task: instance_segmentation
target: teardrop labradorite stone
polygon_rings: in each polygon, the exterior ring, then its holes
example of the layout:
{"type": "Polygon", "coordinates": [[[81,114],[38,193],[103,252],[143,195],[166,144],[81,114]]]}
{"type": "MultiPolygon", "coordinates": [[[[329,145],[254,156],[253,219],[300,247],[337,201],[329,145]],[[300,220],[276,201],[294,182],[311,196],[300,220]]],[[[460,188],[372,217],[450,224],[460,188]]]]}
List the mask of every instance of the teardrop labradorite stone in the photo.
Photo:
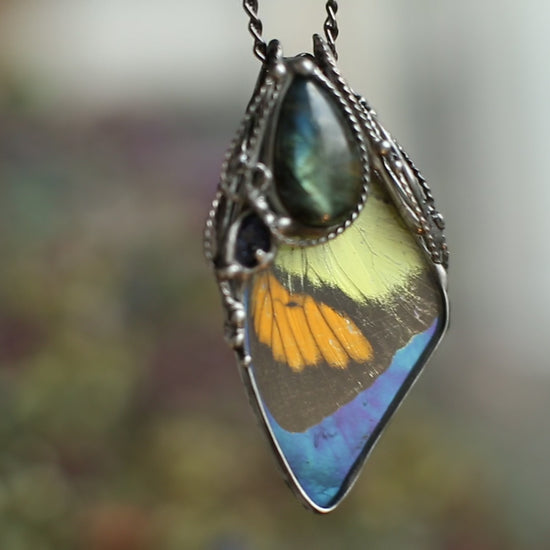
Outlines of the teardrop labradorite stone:
{"type": "Polygon", "coordinates": [[[321,86],[311,79],[297,75],[292,81],[282,101],[274,142],[274,162],[273,169],[278,197],[290,216],[303,225],[320,228],[336,225],[346,220],[360,201],[363,186],[361,160],[357,144],[349,125],[332,97],[321,86]]]}

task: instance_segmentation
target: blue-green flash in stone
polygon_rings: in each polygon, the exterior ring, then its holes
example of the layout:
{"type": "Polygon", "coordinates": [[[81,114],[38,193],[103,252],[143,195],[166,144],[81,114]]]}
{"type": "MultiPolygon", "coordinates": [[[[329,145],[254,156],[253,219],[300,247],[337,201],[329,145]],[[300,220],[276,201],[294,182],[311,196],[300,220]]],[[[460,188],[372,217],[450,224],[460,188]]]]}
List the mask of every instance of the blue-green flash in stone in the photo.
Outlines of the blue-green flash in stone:
{"type": "Polygon", "coordinates": [[[361,160],[355,139],[349,129],[349,125],[331,97],[315,80],[302,76],[295,76],[285,94],[280,108],[274,142],[274,176],[278,198],[290,216],[304,225],[317,228],[335,226],[346,220],[360,202],[363,186],[361,160]]]}

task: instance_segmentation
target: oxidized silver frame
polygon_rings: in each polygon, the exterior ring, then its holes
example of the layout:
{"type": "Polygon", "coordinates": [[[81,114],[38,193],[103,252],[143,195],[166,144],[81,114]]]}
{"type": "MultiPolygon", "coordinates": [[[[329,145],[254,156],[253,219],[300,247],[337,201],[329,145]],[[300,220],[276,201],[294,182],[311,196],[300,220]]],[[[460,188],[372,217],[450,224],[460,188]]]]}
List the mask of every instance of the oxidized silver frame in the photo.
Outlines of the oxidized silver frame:
{"type": "MultiPolygon", "coordinates": [[[[407,227],[416,238],[440,283],[444,307],[442,337],[448,322],[447,271],[449,255],[444,233],[444,220],[435,207],[433,196],[425,180],[401,147],[379,122],[376,114],[362,97],[354,93],[338,70],[333,52],[324,39],[314,35],[314,55],[303,54],[293,58],[284,58],[280,43],[274,40],[267,47],[264,64],[241,126],[225,158],[218,189],[207,219],[205,234],[205,255],[213,264],[226,313],[225,338],[236,353],[250,400],[264,428],[270,436],[270,441],[289,485],[307,507],[324,514],[334,509],[352,486],[383,428],[383,422],[364,458],[359,463],[357,470],[350,475],[350,481],[342,497],[331,508],[321,508],[309,499],[295,478],[271,430],[251,368],[252,360],[247,350],[246,335],[246,308],[244,296],[245,284],[249,278],[272,262],[280,244],[302,247],[313,246],[337,237],[352,224],[368,199],[370,175],[374,171],[389,193],[407,227]],[[269,146],[282,99],[293,77],[299,74],[314,78],[332,95],[348,122],[361,155],[363,191],[355,209],[345,222],[304,238],[299,223],[288,215],[275,194],[269,146]],[[237,238],[242,221],[250,213],[256,214],[270,231],[270,246],[268,250],[257,250],[254,267],[242,265],[236,257],[237,238]]],[[[437,345],[427,353],[418,370],[387,417],[391,417],[437,345]]]]}

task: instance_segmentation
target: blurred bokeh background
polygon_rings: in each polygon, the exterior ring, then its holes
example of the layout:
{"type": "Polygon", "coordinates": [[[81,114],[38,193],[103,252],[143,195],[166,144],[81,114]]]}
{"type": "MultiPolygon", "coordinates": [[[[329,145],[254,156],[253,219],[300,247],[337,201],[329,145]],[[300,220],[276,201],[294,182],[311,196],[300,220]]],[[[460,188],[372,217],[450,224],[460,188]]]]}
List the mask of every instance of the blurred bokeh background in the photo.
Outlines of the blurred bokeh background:
{"type": "MultiPolygon", "coordinates": [[[[448,223],[451,264],[452,327],[449,334],[382,439],[350,497],[332,515],[320,518],[304,511],[283,484],[242,390],[232,355],[223,342],[221,310],[215,285],[202,254],[202,228],[224,154],[252,91],[258,69],[239,1],[0,0],[0,550],[101,550],[442,549],[550,549],[550,366],[547,331],[550,324],[549,189],[546,163],[550,132],[550,3],[540,0],[488,0],[350,1],[341,3],[340,67],[354,88],[365,95],[428,178],[448,223]]],[[[280,37],[288,55],[310,49],[310,35],[320,30],[324,17],[322,0],[283,1],[261,3],[266,37],[280,37]]]]}

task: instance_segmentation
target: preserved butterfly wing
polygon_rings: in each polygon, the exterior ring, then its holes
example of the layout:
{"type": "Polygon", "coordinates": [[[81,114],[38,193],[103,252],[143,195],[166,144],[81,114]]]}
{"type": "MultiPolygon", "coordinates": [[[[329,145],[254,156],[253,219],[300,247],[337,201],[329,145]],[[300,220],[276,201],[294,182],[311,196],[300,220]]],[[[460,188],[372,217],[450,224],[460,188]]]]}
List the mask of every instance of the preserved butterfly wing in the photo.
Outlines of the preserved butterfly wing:
{"type": "Polygon", "coordinates": [[[280,247],[271,266],[252,277],[247,290],[247,347],[252,360],[251,371],[262,411],[284,459],[286,468],[302,490],[321,509],[331,508],[346,491],[389,415],[418,374],[418,370],[439,340],[445,327],[445,301],[436,275],[406,228],[380,183],[371,182],[371,194],[360,216],[344,234],[324,244],[307,248],[280,247]]]}
{"type": "Polygon", "coordinates": [[[241,128],[224,164],[219,190],[208,220],[205,239],[207,256],[213,262],[227,316],[225,337],[236,352],[249,394],[290,485],[306,505],[317,512],[330,512],[347,493],[383,428],[441,339],[447,325],[446,270],[448,253],[442,232],[443,226],[427,184],[363,99],[354,94],[340,75],[328,46],[317,35],[314,39],[315,54],[283,59],[279,43],[274,40],[268,47],[265,64],[241,128]]]}

